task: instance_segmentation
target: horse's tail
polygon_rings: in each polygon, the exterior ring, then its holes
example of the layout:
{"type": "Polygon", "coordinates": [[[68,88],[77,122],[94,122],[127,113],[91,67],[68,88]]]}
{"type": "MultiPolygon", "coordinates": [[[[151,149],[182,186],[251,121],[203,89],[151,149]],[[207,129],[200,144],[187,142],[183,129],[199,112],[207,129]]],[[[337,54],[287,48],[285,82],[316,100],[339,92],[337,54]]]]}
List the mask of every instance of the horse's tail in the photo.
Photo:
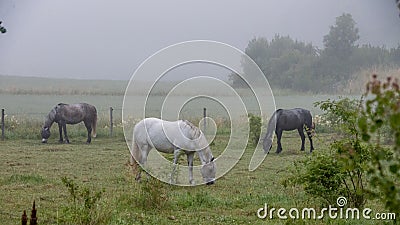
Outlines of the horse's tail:
{"type": "Polygon", "coordinates": [[[95,138],[97,135],[96,131],[97,123],[97,111],[98,110],[94,109],[94,116],[92,122],[92,136],[95,138]]]}
{"type": "Polygon", "coordinates": [[[278,114],[280,110],[279,108],[278,110],[274,112],[270,119],[268,123],[267,130],[267,132],[263,141],[263,145],[264,153],[268,153],[272,146],[272,140],[274,131],[275,133],[277,118],[278,120],[278,114]]]}

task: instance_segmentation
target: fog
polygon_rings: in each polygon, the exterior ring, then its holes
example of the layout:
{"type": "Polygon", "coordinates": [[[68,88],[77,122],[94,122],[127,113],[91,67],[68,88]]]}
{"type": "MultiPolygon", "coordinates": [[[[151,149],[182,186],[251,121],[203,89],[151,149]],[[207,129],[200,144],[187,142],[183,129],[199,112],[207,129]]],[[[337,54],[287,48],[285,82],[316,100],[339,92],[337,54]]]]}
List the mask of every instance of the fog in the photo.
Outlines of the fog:
{"type": "Polygon", "coordinates": [[[265,37],[271,40],[275,34],[288,35],[294,39],[311,43],[317,47],[322,48],[323,36],[329,32],[329,26],[333,25],[336,17],[344,13],[351,13],[360,31],[359,44],[369,43],[376,46],[397,47],[400,42],[400,13],[393,0],[378,1],[374,0],[321,0],[253,1],[175,1],[115,1],[93,0],[89,1],[73,0],[64,1],[44,0],[30,1],[0,0],[0,19],[7,30],[6,34],[0,34],[0,75],[50,77],[88,79],[110,79],[127,80],[141,63],[155,52],[172,44],[184,41],[201,39],[223,42],[242,50],[244,50],[249,40],[255,37],[265,37]]]}

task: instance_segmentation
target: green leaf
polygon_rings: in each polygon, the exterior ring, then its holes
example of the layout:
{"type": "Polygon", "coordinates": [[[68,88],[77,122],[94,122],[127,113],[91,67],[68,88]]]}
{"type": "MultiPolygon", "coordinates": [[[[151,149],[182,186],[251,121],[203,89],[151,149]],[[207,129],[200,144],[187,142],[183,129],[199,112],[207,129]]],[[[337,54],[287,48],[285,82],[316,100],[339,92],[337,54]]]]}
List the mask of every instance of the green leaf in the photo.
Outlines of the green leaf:
{"type": "Polygon", "coordinates": [[[369,134],[365,133],[363,133],[362,136],[362,140],[368,142],[370,140],[371,136],[369,134]]]}
{"type": "Polygon", "coordinates": [[[395,164],[391,165],[389,167],[390,172],[393,172],[391,173],[396,174],[397,173],[399,169],[399,165],[395,164]]]}
{"type": "Polygon", "coordinates": [[[367,121],[366,117],[361,117],[360,119],[359,117],[358,124],[359,128],[363,131],[367,131],[368,125],[367,126],[367,121]]]}
{"type": "Polygon", "coordinates": [[[378,129],[379,128],[383,125],[383,120],[381,119],[377,119],[376,121],[375,119],[375,123],[378,129]]]}

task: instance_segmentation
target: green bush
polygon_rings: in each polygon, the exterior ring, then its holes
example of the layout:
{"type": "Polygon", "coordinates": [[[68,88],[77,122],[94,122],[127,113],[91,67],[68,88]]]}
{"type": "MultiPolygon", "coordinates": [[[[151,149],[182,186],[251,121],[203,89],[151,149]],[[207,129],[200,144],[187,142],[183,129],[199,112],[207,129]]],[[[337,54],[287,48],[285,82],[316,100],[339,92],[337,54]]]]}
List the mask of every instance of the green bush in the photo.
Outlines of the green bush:
{"type": "Polygon", "coordinates": [[[399,217],[400,207],[400,117],[400,84],[398,80],[388,77],[386,81],[382,82],[378,80],[376,75],[373,75],[373,79],[368,83],[366,95],[369,97],[362,112],[362,115],[358,122],[359,129],[360,127],[362,139],[367,142],[372,149],[370,166],[367,171],[371,177],[370,182],[372,188],[373,197],[380,200],[390,212],[396,212],[399,217]],[[382,132],[395,142],[389,148],[382,145],[382,132]]]}
{"type": "Polygon", "coordinates": [[[150,176],[151,175],[147,175],[144,177],[135,185],[139,185],[134,201],[135,206],[143,210],[152,209],[162,209],[169,204],[168,192],[167,187],[168,189],[168,184],[163,183],[157,179],[150,176]]]}
{"type": "Polygon", "coordinates": [[[330,154],[326,155],[313,155],[305,160],[298,162],[295,173],[284,182],[284,185],[290,185],[294,186],[300,184],[308,195],[314,198],[324,201],[326,201],[330,204],[335,204],[338,197],[342,196],[346,197],[350,206],[361,208],[366,202],[366,192],[365,188],[366,172],[366,167],[370,159],[370,148],[362,143],[361,137],[357,128],[356,121],[360,114],[359,105],[359,101],[351,100],[346,98],[336,101],[327,100],[315,103],[324,111],[326,111],[325,116],[330,119],[332,123],[337,125],[341,139],[334,141],[330,146],[330,154]]]}
{"type": "Polygon", "coordinates": [[[247,116],[249,117],[250,127],[250,132],[249,137],[251,141],[251,143],[256,147],[260,139],[261,129],[262,124],[261,123],[261,117],[256,115],[250,114],[247,116]]]}
{"type": "Polygon", "coordinates": [[[318,155],[306,158],[305,160],[299,161],[295,163],[295,170],[292,176],[282,182],[286,189],[287,186],[295,186],[299,184],[303,187],[304,191],[318,201],[334,205],[338,196],[342,196],[345,191],[343,187],[341,182],[343,174],[341,172],[337,160],[332,160],[332,155],[313,153],[318,155]]]}
{"type": "Polygon", "coordinates": [[[70,197],[69,204],[63,208],[63,211],[61,215],[61,221],[68,224],[101,224],[104,222],[104,218],[101,217],[107,217],[107,213],[99,213],[99,203],[102,197],[103,191],[93,191],[87,187],[79,187],[73,180],[66,177],[61,177],[62,182],[68,190],[70,197]]]}

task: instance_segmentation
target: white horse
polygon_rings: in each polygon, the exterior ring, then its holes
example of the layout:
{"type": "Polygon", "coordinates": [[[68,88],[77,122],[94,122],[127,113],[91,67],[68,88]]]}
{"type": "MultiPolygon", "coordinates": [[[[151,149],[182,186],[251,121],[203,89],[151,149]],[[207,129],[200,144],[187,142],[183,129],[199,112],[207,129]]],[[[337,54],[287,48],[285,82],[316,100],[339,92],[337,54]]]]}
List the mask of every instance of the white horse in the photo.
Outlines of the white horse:
{"type": "MultiPolygon", "coordinates": [[[[177,163],[179,154],[181,150],[185,152],[187,156],[189,171],[189,182],[192,186],[194,184],[193,173],[193,165],[194,153],[197,152],[199,156],[202,165],[201,170],[201,174],[206,184],[214,184],[215,181],[216,167],[212,153],[207,141],[202,131],[187,120],[181,120],[172,122],[154,118],[145,118],[135,125],[133,135],[131,153],[131,160],[137,169],[137,163],[143,165],[147,162],[147,157],[151,149],[154,148],[161,152],[174,154],[174,167],[177,163]]],[[[140,180],[140,170],[137,170],[136,180],[140,180]]]]}

